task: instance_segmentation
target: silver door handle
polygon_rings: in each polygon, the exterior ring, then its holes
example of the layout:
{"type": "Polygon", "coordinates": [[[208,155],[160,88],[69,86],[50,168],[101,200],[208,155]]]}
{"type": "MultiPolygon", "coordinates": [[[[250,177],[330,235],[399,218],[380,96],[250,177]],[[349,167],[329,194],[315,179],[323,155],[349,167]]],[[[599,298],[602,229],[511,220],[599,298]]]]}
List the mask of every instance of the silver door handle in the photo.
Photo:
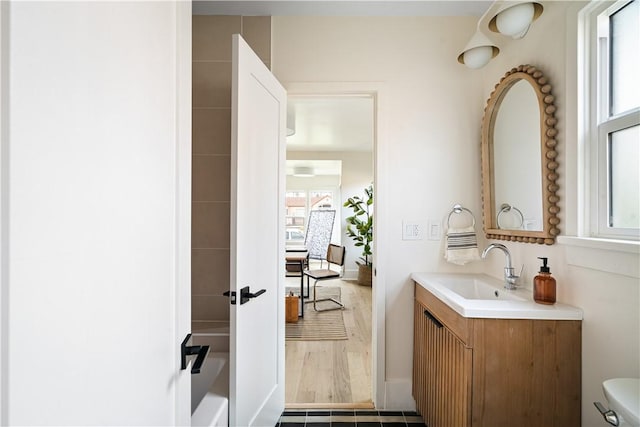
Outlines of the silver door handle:
{"type": "Polygon", "coordinates": [[[615,426],[619,426],[619,420],[616,413],[613,410],[605,408],[600,402],[594,402],[594,404],[598,410],[603,416],[604,420],[611,425],[615,426]]]}

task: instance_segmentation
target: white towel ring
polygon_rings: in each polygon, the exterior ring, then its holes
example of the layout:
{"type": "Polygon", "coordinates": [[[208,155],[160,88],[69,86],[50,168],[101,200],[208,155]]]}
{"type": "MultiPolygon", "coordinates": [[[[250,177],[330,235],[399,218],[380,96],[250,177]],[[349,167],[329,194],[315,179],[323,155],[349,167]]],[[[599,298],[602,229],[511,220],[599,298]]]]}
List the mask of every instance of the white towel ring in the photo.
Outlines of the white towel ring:
{"type": "Polygon", "coordinates": [[[524,223],[524,218],[522,213],[519,209],[514,206],[510,205],[506,203],[503,203],[500,207],[500,211],[497,213],[496,218],[498,229],[503,229],[503,228],[500,223],[500,217],[503,213],[512,211],[512,210],[518,213],[520,218],[520,224],[516,226],[516,229],[520,229],[523,227],[524,223]]]}
{"type": "Polygon", "coordinates": [[[462,212],[466,212],[471,216],[472,220],[472,227],[476,228],[475,227],[476,221],[475,222],[475,217],[471,210],[468,209],[464,207],[459,204],[455,204],[452,210],[449,214],[447,218],[447,228],[451,228],[450,221],[452,213],[453,214],[461,214],[462,212]]]}

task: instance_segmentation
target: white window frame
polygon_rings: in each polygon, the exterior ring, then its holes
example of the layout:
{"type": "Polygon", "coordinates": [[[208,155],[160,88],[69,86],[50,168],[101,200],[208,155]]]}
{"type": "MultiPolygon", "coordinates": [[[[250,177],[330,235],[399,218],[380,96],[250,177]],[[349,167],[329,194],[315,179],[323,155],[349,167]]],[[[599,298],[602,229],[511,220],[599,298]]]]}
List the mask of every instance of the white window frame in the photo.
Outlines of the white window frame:
{"type": "MultiPolygon", "coordinates": [[[[341,240],[341,211],[342,207],[341,198],[341,190],[339,186],[316,185],[312,184],[300,186],[292,186],[291,188],[287,188],[286,192],[305,192],[305,211],[304,216],[307,220],[312,209],[311,208],[311,192],[323,192],[332,193],[333,203],[334,205],[332,209],[336,210],[336,215],[332,235],[332,242],[340,244],[341,240]]],[[[306,234],[307,224],[305,220],[305,225],[302,231],[306,234]]]]}
{"type": "Polygon", "coordinates": [[[587,217],[585,223],[589,225],[588,233],[589,237],[638,240],[640,236],[640,229],[619,228],[609,227],[609,195],[608,152],[609,136],[614,132],[636,125],[640,125],[640,107],[614,116],[609,116],[609,34],[608,29],[610,16],[627,4],[632,0],[622,0],[615,2],[593,2],[585,11],[584,33],[585,37],[583,65],[585,97],[588,106],[584,116],[586,124],[585,129],[589,155],[588,175],[590,179],[586,183],[590,191],[585,192],[585,206],[589,206],[589,212],[584,212],[587,217]]]}

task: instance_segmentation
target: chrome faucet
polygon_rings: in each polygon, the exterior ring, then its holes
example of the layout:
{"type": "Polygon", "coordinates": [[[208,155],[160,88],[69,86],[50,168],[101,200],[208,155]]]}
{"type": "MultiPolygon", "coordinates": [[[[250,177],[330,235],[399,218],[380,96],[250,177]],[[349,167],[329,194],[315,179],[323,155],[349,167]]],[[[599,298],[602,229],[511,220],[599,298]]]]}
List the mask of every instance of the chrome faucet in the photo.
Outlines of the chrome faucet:
{"type": "Polygon", "coordinates": [[[509,290],[513,290],[517,288],[517,284],[516,282],[519,276],[515,274],[514,268],[512,266],[510,253],[507,247],[502,244],[496,243],[492,243],[486,247],[482,253],[482,259],[484,259],[489,252],[493,249],[499,249],[503,251],[506,257],[506,264],[504,270],[504,278],[505,282],[504,287],[509,290]]]}

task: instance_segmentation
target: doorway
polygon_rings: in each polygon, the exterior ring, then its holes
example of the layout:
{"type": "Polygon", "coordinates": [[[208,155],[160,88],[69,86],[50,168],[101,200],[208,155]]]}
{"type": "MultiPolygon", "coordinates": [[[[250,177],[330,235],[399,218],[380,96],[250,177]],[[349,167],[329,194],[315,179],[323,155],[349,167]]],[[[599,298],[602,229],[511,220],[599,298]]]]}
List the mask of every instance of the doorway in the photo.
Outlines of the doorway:
{"type": "MultiPolygon", "coordinates": [[[[305,235],[305,222],[312,209],[335,209],[336,217],[331,235],[331,243],[345,246],[346,252],[343,274],[340,279],[322,282],[321,285],[326,292],[337,292],[346,309],[336,312],[315,312],[309,303],[305,309],[306,317],[299,322],[313,322],[318,318],[336,328],[344,328],[346,338],[286,339],[285,401],[288,408],[332,407],[374,408],[374,398],[372,328],[373,324],[372,287],[357,284],[357,261],[362,251],[346,233],[345,218],[354,212],[342,206],[348,197],[364,196],[364,189],[374,182],[375,122],[375,96],[369,93],[296,94],[290,91],[288,104],[287,171],[286,190],[288,243],[305,235]]],[[[299,278],[289,276],[286,280],[287,290],[300,290],[299,278]]],[[[310,268],[318,267],[318,260],[310,260],[310,268]]]]}

